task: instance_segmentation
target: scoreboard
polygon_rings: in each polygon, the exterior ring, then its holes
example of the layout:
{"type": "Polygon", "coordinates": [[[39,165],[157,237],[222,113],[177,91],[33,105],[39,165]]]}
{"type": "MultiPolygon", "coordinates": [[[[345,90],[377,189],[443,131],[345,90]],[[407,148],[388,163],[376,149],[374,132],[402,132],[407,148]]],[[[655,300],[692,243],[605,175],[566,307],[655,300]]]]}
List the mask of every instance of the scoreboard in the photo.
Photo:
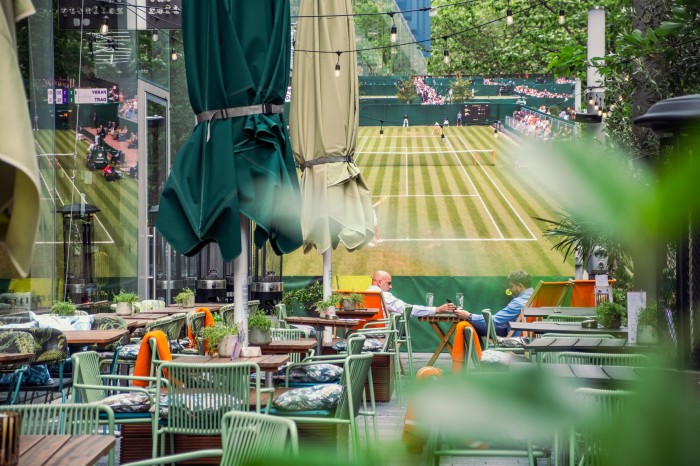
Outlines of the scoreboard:
{"type": "Polygon", "coordinates": [[[486,103],[475,103],[471,104],[464,104],[464,112],[463,121],[466,123],[485,123],[491,120],[489,119],[490,111],[490,104],[486,103]]]}

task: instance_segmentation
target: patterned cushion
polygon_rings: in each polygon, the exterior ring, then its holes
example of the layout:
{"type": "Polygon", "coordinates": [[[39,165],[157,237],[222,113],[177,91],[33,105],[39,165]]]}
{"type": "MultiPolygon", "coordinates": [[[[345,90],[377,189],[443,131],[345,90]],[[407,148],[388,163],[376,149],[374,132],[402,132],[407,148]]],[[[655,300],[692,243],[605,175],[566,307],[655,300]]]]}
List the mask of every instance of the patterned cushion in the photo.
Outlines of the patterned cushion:
{"type": "Polygon", "coordinates": [[[50,363],[64,361],[67,357],[67,343],[65,335],[60,330],[53,328],[32,328],[19,330],[30,334],[34,337],[35,343],[36,355],[35,362],[44,363],[50,363]]]}
{"type": "Polygon", "coordinates": [[[532,340],[526,337],[497,337],[498,346],[502,347],[515,348],[520,348],[524,346],[532,340]]]}
{"type": "Polygon", "coordinates": [[[37,315],[35,320],[39,321],[39,326],[42,327],[53,328],[61,330],[91,330],[94,316],[90,315],[61,316],[49,314],[44,314],[42,315],[37,315]]]}
{"type": "Polygon", "coordinates": [[[98,401],[98,404],[109,406],[116,413],[131,413],[148,412],[150,407],[150,402],[149,397],[146,393],[132,392],[113,395],[98,401]]]}
{"type": "Polygon", "coordinates": [[[119,351],[119,358],[126,360],[133,360],[135,361],[139,351],[140,347],[140,343],[136,344],[132,344],[124,345],[119,351]]]}
{"type": "Polygon", "coordinates": [[[343,368],[332,364],[314,364],[312,365],[293,367],[289,372],[289,382],[318,383],[338,382],[343,374],[343,368]]]}
{"type": "MultiPolygon", "coordinates": [[[[367,352],[372,352],[381,351],[383,347],[383,342],[379,340],[372,338],[367,338],[364,343],[362,351],[367,352]]],[[[347,351],[347,341],[343,339],[344,340],[339,340],[333,344],[332,348],[339,352],[343,352],[347,351]]]]}
{"type": "Polygon", "coordinates": [[[511,353],[506,351],[490,350],[486,350],[482,352],[481,363],[482,365],[487,366],[496,367],[509,365],[512,361],[514,355],[511,353]]]}
{"type": "MultiPolygon", "coordinates": [[[[30,366],[28,373],[25,374],[22,380],[22,385],[40,386],[45,385],[49,385],[53,383],[53,381],[48,370],[47,366],[42,364],[43,365],[30,366]]],[[[0,385],[6,386],[10,384],[14,375],[13,373],[4,373],[0,379],[0,385]]]]}
{"type": "Polygon", "coordinates": [[[332,384],[324,384],[309,387],[290,390],[274,400],[273,405],[277,409],[294,411],[311,410],[321,410],[334,409],[337,405],[343,389],[342,385],[332,384]]]}
{"type": "MultiPolygon", "coordinates": [[[[215,401],[210,397],[203,397],[201,394],[193,393],[178,396],[176,401],[171,403],[168,395],[162,394],[160,400],[160,418],[167,418],[171,413],[177,413],[181,417],[203,417],[201,416],[220,418],[227,412],[236,409],[240,404],[237,398],[232,395],[228,395],[228,400],[224,400],[220,394],[215,401]]],[[[151,411],[155,411],[152,407],[151,411]]]]}

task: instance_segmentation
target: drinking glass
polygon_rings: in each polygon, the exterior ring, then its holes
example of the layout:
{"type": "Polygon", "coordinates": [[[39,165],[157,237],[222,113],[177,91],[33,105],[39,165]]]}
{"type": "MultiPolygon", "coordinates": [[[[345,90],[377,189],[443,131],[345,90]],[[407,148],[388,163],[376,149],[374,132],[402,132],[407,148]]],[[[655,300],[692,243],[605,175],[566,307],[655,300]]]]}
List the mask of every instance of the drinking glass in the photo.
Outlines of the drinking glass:
{"type": "Polygon", "coordinates": [[[426,304],[428,307],[432,307],[433,305],[434,297],[434,293],[430,292],[427,292],[426,295],[426,304]]]}
{"type": "Polygon", "coordinates": [[[462,293],[456,293],[456,298],[457,306],[459,309],[463,309],[464,303],[464,294],[462,293]]]}

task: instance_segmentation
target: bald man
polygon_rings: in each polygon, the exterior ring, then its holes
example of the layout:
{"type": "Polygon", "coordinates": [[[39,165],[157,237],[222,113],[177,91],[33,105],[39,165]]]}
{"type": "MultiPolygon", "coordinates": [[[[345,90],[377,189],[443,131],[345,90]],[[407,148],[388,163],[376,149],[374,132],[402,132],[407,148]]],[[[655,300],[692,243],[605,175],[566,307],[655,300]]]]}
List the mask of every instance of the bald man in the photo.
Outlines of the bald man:
{"type": "MultiPolygon", "coordinates": [[[[367,291],[382,291],[384,302],[389,312],[396,313],[403,313],[406,303],[396,297],[391,293],[392,287],[392,277],[388,272],[380,270],[375,272],[372,278],[372,283],[367,291]]],[[[415,317],[430,316],[440,313],[455,312],[456,306],[450,302],[437,307],[432,307],[417,305],[413,305],[411,315],[415,317]]]]}

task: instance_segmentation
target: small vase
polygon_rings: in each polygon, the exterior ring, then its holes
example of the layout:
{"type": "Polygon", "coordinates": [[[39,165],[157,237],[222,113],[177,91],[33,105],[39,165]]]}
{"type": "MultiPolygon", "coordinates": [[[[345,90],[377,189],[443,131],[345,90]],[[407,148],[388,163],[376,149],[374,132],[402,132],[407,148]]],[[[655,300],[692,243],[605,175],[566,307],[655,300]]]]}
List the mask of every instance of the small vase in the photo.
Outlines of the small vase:
{"type": "Polygon", "coordinates": [[[220,341],[218,347],[218,356],[222,358],[231,358],[234,351],[239,342],[239,337],[236,335],[225,335],[220,341]]]}
{"type": "Polygon", "coordinates": [[[181,303],[181,307],[184,308],[190,308],[194,307],[194,296],[191,297],[181,303]]]}
{"type": "Polygon", "coordinates": [[[272,341],[271,334],[269,331],[264,331],[264,332],[257,328],[249,329],[249,340],[250,344],[256,345],[267,344],[272,341]]]}
{"type": "Polygon", "coordinates": [[[127,316],[132,315],[133,311],[132,303],[128,302],[119,302],[116,306],[116,315],[125,316],[127,316]]]}
{"type": "Polygon", "coordinates": [[[356,305],[354,301],[348,299],[344,299],[342,303],[344,311],[352,311],[356,310],[356,305]]]}

